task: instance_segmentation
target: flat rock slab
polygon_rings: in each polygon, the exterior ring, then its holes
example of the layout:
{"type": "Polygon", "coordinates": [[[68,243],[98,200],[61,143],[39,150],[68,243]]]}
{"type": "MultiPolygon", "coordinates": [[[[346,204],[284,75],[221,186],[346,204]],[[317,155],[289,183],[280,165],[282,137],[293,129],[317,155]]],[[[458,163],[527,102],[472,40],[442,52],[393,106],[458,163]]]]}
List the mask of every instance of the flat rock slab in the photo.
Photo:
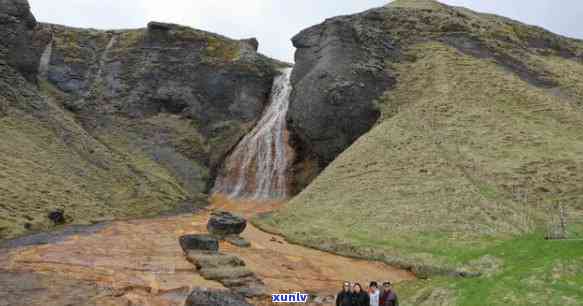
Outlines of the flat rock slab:
{"type": "Polygon", "coordinates": [[[211,216],[207,224],[207,230],[212,234],[217,236],[224,237],[230,235],[238,235],[242,233],[246,228],[247,222],[244,218],[233,214],[229,212],[221,211],[216,211],[211,213],[211,216]]]}
{"type": "Polygon", "coordinates": [[[264,297],[268,295],[268,291],[262,280],[252,271],[246,266],[244,261],[235,255],[216,252],[193,250],[188,250],[185,255],[187,260],[195,266],[202,277],[208,280],[216,281],[238,294],[249,298],[264,297]]]}
{"type": "Polygon", "coordinates": [[[196,289],[191,292],[184,306],[248,306],[252,306],[241,296],[236,294],[229,291],[208,290],[200,289],[196,289]]]}
{"type": "Polygon", "coordinates": [[[191,250],[207,251],[214,252],[218,252],[219,247],[219,243],[217,238],[211,235],[205,234],[194,234],[190,235],[185,235],[180,237],[179,240],[180,245],[186,254],[191,250]]]}
{"type": "Polygon", "coordinates": [[[206,268],[206,269],[223,267],[226,266],[232,267],[245,266],[245,262],[238,257],[234,255],[227,254],[206,252],[194,251],[187,251],[186,256],[187,260],[193,264],[199,269],[206,268]]]}
{"type": "Polygon", "coordinates": [[[251,246],[251,243],[242,237],[237,235],[230,235],[225,237],[225,241],[229,242],[229,243],[238,247],[245,248],[247,248],[251,246]]]}

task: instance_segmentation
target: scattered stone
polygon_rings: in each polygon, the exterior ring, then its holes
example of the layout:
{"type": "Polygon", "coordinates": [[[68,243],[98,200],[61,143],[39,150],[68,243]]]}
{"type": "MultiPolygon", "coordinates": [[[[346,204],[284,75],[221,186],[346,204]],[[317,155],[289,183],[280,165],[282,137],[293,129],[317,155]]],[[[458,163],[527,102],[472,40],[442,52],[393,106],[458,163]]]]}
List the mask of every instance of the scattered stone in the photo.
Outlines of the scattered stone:
{"type": "Polygon", "coordinates": [[[185,253],[191,250],[207,251],[214,252],[218,252],[219,244],[217,238],[207,234],[194,234],[192,235],[185,235],[180,237],[179,242],[181,246],[185,253]]]}
{"type": "Polygon", "coordinates": [[[242,248],[246,248],[251,246],[251,243],[242,237],[237,235],[230,235],[225,237],[225,241],[226,241],[234,245],[242,248]]]}
{"type": "Polygon", "coordinates": [[[252,306],[244,298],[238,295],[231,292],[225,291],[212,290],[200,289],[197,288],[192,291],[189,296],[184,306],[207,306],[211,305],[216,306],[252,306]]]}
{"type": "Polygon", "coordinates": [[[242,233],[246,227],[247,223],[245,219],[241,217],[228,212],[222,211],[216,211],[212,213],[207,225],[207,228],[210,233],[217,236],[224,237],[230,235],[238,235],[242,233]]]}
{"type": "Polygon", "coordinates": [[[66,222],[64,212],[64,210],[60,209],[56,209],[58,210],[51,211],[48,215],[49,220],[51,220],[52,221],[54,225],[61,225],[65,223],[66,222]]]}
{"type": "MultiPolygon", "coordinates": [[[[246,266],[244,261],[235,255],[222,253],[215,251],[185,249],[186,259],[196,266],[201,276],[209,280],[217,281],[237,293],[249,298],[258,297],[263,297],[268,295],[267,289],[261,279],[252,271],[246,266]]],[[[197,236],[197,235],[182,236],[181,238],[188,237],[197,236]]],[[[218,239],[213,238],[215,242],[218,239]]]]}

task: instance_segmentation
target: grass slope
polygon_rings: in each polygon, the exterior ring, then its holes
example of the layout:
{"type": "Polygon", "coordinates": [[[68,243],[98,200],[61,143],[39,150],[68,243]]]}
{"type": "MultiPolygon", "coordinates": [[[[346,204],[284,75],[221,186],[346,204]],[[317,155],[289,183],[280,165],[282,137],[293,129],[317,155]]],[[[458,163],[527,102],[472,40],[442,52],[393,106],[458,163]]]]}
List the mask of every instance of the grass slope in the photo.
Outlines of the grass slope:
{"type": "Polygon", "coordinates": [[[399,76],[397,88],[387,93],[378,103],[384,114],[378,125],[358,140],[332,163],[319,177],[280,212],[257,220],[258,225],[282,232],[293,241],[348,255],[381,259],[394,264],[415,269],[422,276],[440,275],[452,270],[483,271],[480,258],[503,262],[498,276],[464,280],[438,279],[422,286],[438,288],[420,297],[413,296],[420,291],[403,289],[412,304],[422,304],[441,297],[450,304],[469,305],[515,305],[531,305],[531,294],[540,292],[547,305],[562,305],[572,299],[581,300],[581,293],[574,289],[581,287],[583,279],[570,272],[560,273],[556,278],[554,271],[566,265],[576,270],[583,259],[583,242],[548,242],[543,239],[549,208],[560,202],[571,212],[572,232],[582,232],[577,221],[583,208],[583,118],[580,82],[583,78],[583,64],[557,57],[532,55],[528,60],[532,65],[546,68],[560,87],[548,89],[533,86],[493,61],[466,56],[447,46],[436,42],[420,44],[406,51],[415,60],[393,65],[399,76]]]}
{"type": "MultiPolygon", "coordinates": [[[[95,137],[82,128],[72,115],[58,105],[59,92],[43,83],[43,92],[47,109],[40,117],[32,115],[13,109],[8,116],[0,118],[0,126],[3,136],[0,141],[0,238],[10,238],[32,231],[50,230],[52,226],[47,218],[48,212],[58,208],[64,210],[69,222],[79,224],[95,222],[105,219],[150,216],[176,209],[180,202],[198,196],[188,192],[164,166],[154,160],[145,152],[136,149],[127,142],[132,140],[130,133],[111,135],[102,135],[95,137]]],[[[193,136],[184,132],[185,137],[193,136]]],[[[180,123],[175,119],[175,126],[180,123]]]]}

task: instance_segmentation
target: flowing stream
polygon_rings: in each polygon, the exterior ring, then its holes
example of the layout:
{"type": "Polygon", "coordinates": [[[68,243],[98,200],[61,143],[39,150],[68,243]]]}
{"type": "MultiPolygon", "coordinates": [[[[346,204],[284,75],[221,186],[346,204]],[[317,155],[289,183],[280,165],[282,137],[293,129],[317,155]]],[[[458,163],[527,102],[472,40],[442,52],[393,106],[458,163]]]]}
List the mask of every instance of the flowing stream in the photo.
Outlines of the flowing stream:
{"type": "Polygon", "coordinates": [[[286,119],[292,87],[290,82],[291,68],[282,69],[282,74],[274,79],[269,105],[264,111],[256,126],[244,137],[225,161],[214,186],[213,193],[226,195],[232,198],[280,199],[288,197],[289,182],[286,174],[290,158],[293,154],[287,142],[288,135],[286,127],[286,119]]]}

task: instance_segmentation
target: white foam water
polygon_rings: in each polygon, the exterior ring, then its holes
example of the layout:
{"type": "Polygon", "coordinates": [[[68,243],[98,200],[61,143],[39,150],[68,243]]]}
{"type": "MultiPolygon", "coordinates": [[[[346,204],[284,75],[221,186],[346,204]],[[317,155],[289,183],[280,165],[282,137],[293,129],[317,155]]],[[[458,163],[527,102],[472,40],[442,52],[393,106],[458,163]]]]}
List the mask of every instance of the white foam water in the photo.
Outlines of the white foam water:
{"type": "Polygon", "coordinates": [[[292,68],[282,69],[282,74],[274,79],[269,105],[264,111],[261,118],[251,132],[244,137],[225,161],[223,168],[216,181],[213,192],[227,195],[232,198],[275,199],[280,199],[288,196],[288,178],[286,174],[289,156],[287,140],[286,117],[289,105],[289,100],[292,89],[290,79],[292,68]]]}
{"type": "Polygon", "coordinates": [[[96,78],[95,83],[101,82],[103,70],[103,68],[107,63],[108,58],[110,50],[114,45],[117,41],[117,39],[115,35],[111,37],[111,38],[103,52],[100,59],[98,64],[99,64],[97,73],[96,74],[96,78]]]}
{"type": "Polygon", "coordinates": [[[48,43],[43,52],[40,59],[38,71],[38,79],[44,81],[48,80],[48,74],[50,66],[51,57],[52,57],[53,40],[51,39],[52,40],[48,43]]]}

